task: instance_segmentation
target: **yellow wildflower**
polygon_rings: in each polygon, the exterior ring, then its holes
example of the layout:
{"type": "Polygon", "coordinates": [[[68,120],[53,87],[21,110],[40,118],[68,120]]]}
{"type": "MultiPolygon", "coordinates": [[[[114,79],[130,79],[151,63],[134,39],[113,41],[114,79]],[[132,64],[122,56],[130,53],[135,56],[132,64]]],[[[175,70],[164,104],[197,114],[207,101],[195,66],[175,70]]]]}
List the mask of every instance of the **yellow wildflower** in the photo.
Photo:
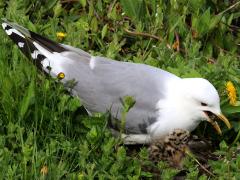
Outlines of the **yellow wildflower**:
{"type": "Polygon", "coordinates": [[[229,103],[234,106],[235,104],[236,106],[236,102],[237,96],[236,89],[231,81],[228,81],[226,84],[226,88],[229,100],[229,103]]]}
{"type": "Polygon", "coordinates": [[[61,41],[62,40],[66,37],[66,33],[61,32],[57,32],[56,34],[58,39],[61,41]]]}
{"type": "Polygon", "coordinates": [[[41,169],[40,171],[42,175],[47,175],[48,173],[48,168],[45,164],[41,169]]]}

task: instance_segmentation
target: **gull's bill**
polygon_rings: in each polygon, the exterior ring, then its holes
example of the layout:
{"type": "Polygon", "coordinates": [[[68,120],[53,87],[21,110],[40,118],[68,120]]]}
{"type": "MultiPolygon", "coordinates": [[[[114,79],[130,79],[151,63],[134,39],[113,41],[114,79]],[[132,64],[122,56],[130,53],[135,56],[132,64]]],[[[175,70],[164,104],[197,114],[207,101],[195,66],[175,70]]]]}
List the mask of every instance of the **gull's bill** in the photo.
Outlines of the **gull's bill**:
{"type": "Polygon", "coordinates": [[[221,129],[216,121],[214,121],[211,119],[209,117],[207,121],[210,123],[211,123],[211,124],[217,132],[218,134],[222,135],[222,133],[221,129]]]}
{"type": "MultiPolygon", "coordinates": [[[[207,120],[210,124],[211,122],[211,124],[217,132],[217,133],[221,135],[222,133],[221,129],[217,122],[213,120],[207,115],[207,120]]],[[[215,115],[221,120],[222,120],[229,129],[231,128],[231,125],[228,119],[222,114],[213,114],[215,115]]]]}
{"type": "Polygon", "coordinates": [[[218,117],[218,118],[224,122],[229,129],[231,128],[231,125],[229,121],[223,114],[220,114],[216,116],[218,117]]]}

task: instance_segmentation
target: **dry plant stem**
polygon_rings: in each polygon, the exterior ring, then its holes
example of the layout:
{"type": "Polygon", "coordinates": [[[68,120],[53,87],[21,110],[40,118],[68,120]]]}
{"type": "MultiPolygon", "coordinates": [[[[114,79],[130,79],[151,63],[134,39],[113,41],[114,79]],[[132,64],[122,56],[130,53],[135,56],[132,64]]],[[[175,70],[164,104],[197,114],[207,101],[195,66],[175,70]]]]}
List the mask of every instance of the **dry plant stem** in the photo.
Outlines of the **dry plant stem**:
{"type": "Polygon", "coordinates": [[[113,8],[116,3],[117,0],[114,0],[110,5],[109,10],[108,8],[108,13],[110,13],[111,12],[113,8]]]}
{"type": "MultiPolygon", "coordinates": [[[[161,38],[161,37],[146,33],[141,32],[131,31],[125,28],[124,27],[124,31],[128,33],[129,34],[137,36],[149,37],[157,40],[161,42],[164,40],[161,38]]],[[[171,48],[170,44],[167,44],[167,46],[170,50],[171,48]]]]}
{"type": "Polygon", "coordinates": [[[66,3],[79,2],[79,0],[61,0],[60,2],[62,3],[66,3]]]}
{"type": "Polygon", "coordinates": [[[238,5],[240,4],[240,1],[237,2],[229,7],[223,11],[218,14],[223,13],[224,13],[234,8],[238,5]]]}
{"type": "MultiPolygon", "coordinates": [[[[216,44],[214,44],[215,46],[225,53],[229,53],[229,51],[222,48],[216,44]]],[[[240,55],[239,54],[235,54],[236,56],[236,57],[240,58],[240,55]]]]}
{"type": "MultiPolygon", "coordinates": [[[[140,36],[152,38],[158,40],[160,42],[164,41],[163,40],[162,38],[151,34],[141,32],[131,31],[125,28],[124,27],[124,31],[128,33],[129,34],[136,36],[140,36]]],[[[186,53],[184,49],[181,49],[179,46],[177,50],[179,52],[186,53]]],[[[172,49],[170,44],[167,43],[167,47],[168,49],[172,49]]],[[[179,37],[178,38],[179,40],[179,37]]]]}
{"type": "MultiPolygon", "coordinates": [[[[94,8],[94,14],[98,20],[101,20],[100,16],[98,14],[94,8]]],[[[89,0],[88,0],[87,1],[89,7],[91,3],[89,0]]],[[[80,0],[78,0],[78,1],[79,1],[80,0]]]]}
{"type": "Polygon", "coordinates": [[[175,32],[176,40],[178,42],[177,51],[178,53],[180,50],[180,45],[179,36],[177,32],[175,32]]]}
{"type": "Polygon", "coordinates": [[[240,32],[240,29],[239,31],[240,27],[235,25],[230,25],[226,23],[221,21],[220,23],[228,27],[231,32],[235,32],[234,31],[240,32]],[[233,28],[234,28],[234,29],[233,30],[233,28]]]}
{"type": "Polygon", "coordinates": [[[189,157],[193,158],[196,163],[207,173],[212,176],[215,177],[215,175],[203,166],[194,156],[190,151],[186,150],[185,152],[189,157]]]}

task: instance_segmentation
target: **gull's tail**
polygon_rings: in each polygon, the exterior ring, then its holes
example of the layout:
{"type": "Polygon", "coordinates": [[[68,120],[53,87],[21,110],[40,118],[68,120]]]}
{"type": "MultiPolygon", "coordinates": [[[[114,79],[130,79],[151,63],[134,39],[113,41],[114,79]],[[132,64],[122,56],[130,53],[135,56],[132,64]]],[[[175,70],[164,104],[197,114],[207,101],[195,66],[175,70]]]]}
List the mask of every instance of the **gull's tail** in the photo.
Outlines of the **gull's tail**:
{"type": "Polygon", "coordinates": [[[37,65],[41,70],[43,70],[41,61],[42,62],[43,60],[49,58],[39,51],[38,47],[40,46],[50,53],[56,52],[60,53],[68,50],[64,46],[60,44],[48,39],[25,28],[15,23],[9,22],[7,19],[3,18],[1,23],[3,28],[6,33],[14,42],[19,48],[28,58],[33,60],[33,63],[37,65]]]}

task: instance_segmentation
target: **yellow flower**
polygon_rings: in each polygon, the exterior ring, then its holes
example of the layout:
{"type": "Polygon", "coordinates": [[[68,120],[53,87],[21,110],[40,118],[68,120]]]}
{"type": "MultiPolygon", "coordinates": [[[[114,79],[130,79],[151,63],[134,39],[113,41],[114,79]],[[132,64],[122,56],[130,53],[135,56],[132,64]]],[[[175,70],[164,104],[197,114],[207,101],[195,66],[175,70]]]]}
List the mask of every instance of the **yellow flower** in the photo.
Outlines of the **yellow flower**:
{"type": "Polygon", "coordinates": [[[58,39],[61,41],[62,40],[66,37],[66,33],[61,32],[57,32],[56,34],[58,39]]]}
{"type": "Polygon", "coordinates": [[[229,103],[234,106],[235,104],[236,106],[236,102],[237,96],[236,89],[231,81],[228,81],[226,84],[226,88],[229,100],[229,103]]]}
{"type": "Polygon", "coordinates": [[[45,164],[41,169],[40,171],[43,176],[44,174],[44,176],[48,174],[48,168],[45,164]]]}

